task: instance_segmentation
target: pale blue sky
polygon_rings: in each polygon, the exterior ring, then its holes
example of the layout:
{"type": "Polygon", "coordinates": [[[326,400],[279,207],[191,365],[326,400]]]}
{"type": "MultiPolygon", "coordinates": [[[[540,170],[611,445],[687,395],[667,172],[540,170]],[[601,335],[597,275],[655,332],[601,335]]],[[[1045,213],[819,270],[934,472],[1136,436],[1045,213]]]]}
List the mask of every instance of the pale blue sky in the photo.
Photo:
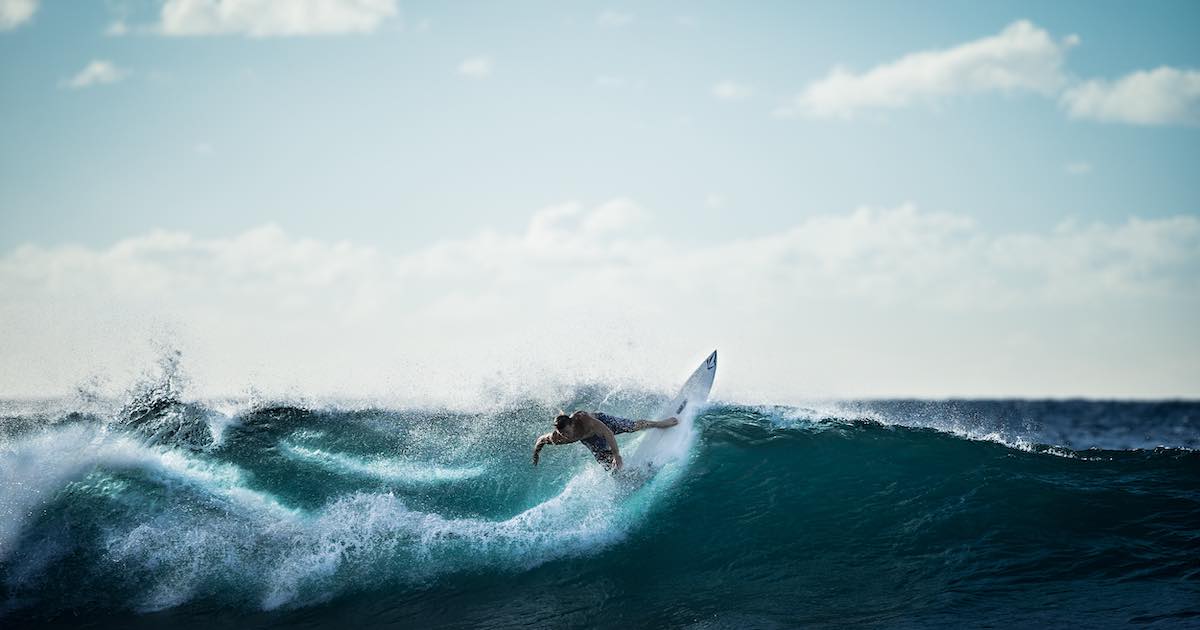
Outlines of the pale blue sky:
{"type": "Polygon", "coordinates": [[[800,216],[875,204],[915,201],[924,209],[967,213],[990,225],[1045,227],[1067,217],[1112,219],[1196,212],[1200,191],[1192,174],[1200,160],[1200,129],[1178,125],[1144,126],[1068,119],[1052,99],[1028,93],[957,95],[934,106],[887,111],[877,120],[777,119],[770,112],[838,64],[860,72],[910,52],[945,48],[997,33],[1014,20],[1027,19],[1057,39],[1076,33],[1083,41],[1066,52],[1065,72],[1074,77],[1114,79],[1141,68],[1200,66],[1200,7],[1193,2],[977,3],[676,3],[622,6],[603,3],[406,3],[368,34],[257,38],[239,35],[171,37],[136,32],[157,20],[156,2],[48,2],[27,23],[0,35],[0,248],[25,242],[105,244],[154,226],[217,236],[272,221],[304,235],[365,240],[393,248],[482,226],[518,227],[532,209],[566,199],[601,200],[623,194],[657,210],[657,220],[699,238],[756,234],[790,225],[800,216]],[[108,60],[130,74],[118,83],[71,91],[59,85],[94,59],[108,60]],[[715,99],[710,88],[722,79],[749,85],[753,95],[736,103],[715,99]],[[478,55],[492,58],[492,74],[474,81],[457,73],[459,62],[478,55]],[[632,16],[628,24],[607,28],[597,23],[605,10],[632,16]],[[116,18],[131,26],[123,38],[104,34],[116,18]],[[1068,163],[1088,163],[1092,169],[1083,177],[1066,172],[1068,163]],[[709,192],[726,200],[720,209],[704,207],[709,192]],[[623,86],[597,86],[598,77],[620,77],[623,86]]]}
{"type": "Polygon", "coordinates": [[[643,4],[528,2],[421,3],[390,0],[0,0],[0,395],[49,395],[104,376],[115,390],[148,359],[133,350],[171,329],[200,391],[394,392],[404,382],[412,395],[464,390],[452,384],[629,378],[668,387],[675,372],[719,346],[725,358],[717,393],[757,400],[831,396],[1200,396],[1200,57],[1200,5],[1195,2],[691,2],[643,4]],[[480,351],[519,373],[496,374],[480,351]],[[564,355],[604,359],[564,365],[564,355]]]}

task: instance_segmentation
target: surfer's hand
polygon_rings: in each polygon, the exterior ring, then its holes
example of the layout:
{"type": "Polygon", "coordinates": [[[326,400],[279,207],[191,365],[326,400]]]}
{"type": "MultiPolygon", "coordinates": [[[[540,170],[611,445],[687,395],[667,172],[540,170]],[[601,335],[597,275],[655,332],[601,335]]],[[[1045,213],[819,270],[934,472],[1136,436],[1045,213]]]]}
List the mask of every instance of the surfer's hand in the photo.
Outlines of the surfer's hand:
{"type": "Polygon", "coordinates": [[[623,466],[623,459],[619,454],[615,454],[613,460],[611,468],[613,472],[619,471],[623,466]]]}
{"type": "Polygon", "coordinates": [[[672,417],[662,421],[662,425],[664,428],[673,426],[678,425],[679,421],[676,417],[672,417]]]}
{"type": "Polygon", "coordinates": [[[545,445],[551,442],[550,433],[539,437],[535,442],[532,457],[533,464],[536,468],[539,462],[540,452],[545,445]]]}

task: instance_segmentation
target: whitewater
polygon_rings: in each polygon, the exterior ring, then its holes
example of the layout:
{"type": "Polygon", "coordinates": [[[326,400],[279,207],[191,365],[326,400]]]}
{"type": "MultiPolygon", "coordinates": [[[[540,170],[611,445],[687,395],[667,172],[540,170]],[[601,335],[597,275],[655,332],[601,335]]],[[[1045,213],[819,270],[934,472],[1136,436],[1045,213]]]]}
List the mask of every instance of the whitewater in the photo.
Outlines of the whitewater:
{"type": "MultiPolygon", "coordinates": [[[[1200,622],[1200,403],[1181,401],[833,401],[798,407],[718,400],[697,416],[691,450],[650,477],[606,474],[579,445],[547,448],[537,468],[530,461],[532,443],[561,407],[645,418],[667,400],[663,393],[598,384],[578,386],[558,397],[505,400],[486,408],[284,400],[189,400],[168,373],[112,400],[94,397],[0,402],[0,623],[105,627],[387,623],[432,627],[802,626],[959,627],[963,625],[1188,625],[1200,622]]],[[[625,436],[623,450],[643,436],[625,436]]]]}

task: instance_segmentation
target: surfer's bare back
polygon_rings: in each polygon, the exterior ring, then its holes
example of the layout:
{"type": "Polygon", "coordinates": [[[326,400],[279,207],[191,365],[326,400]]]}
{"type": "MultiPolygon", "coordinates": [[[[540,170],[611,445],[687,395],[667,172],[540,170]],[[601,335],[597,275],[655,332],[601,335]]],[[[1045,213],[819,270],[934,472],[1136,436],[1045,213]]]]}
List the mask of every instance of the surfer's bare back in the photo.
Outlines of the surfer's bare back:
{"type": "Polygon", "coordinates": [[[619,470],[623,465],[615,434],[634,432],[649,428],[663,429],[677,425],[679,421],[673,417],[661,421],[649,420],[634,420],[613,416],[600,412],[575,411],[572,415],[560,414],[556,417],[554,430],[537,438],[533,453],[533,465],[538,465],[541,449],[548,444],[559,445],[580,442],[589,448],[598,462],[608,470],[619,470]]]}

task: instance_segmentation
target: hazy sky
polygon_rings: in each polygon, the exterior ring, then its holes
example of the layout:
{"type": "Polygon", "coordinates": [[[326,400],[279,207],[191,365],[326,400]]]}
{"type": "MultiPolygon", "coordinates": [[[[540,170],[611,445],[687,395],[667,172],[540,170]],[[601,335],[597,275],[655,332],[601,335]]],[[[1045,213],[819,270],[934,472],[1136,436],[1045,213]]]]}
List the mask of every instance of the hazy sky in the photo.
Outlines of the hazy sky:
{"type": "Polygon", "coordinates": [[[870,3],[401,3],[394,0],[0,0],[0,397],[67,393],[80,384],[120,392],[165,342],[181,350],[195,395],[242,393],[419,397],[485,396],[584,380],[671,388],[715,346],[723,353],[717,395],[750,402],[829,396],[1199,396],[1200,373],[1200,5],[1194,2],[870,3]]]}

